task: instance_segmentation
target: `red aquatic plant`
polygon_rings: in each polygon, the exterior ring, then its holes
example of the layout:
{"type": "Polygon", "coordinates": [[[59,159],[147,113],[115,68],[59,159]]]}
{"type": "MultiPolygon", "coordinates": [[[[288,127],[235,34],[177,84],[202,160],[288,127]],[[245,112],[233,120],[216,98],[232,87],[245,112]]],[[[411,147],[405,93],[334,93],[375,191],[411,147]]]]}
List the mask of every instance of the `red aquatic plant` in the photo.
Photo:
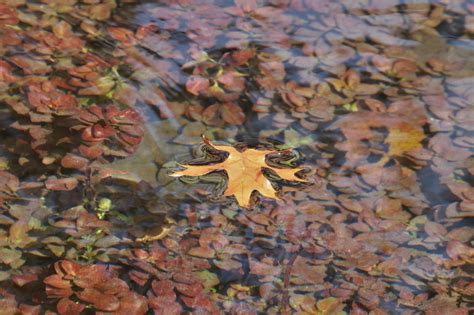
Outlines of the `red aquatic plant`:
{"type": "Polygon", "coordinates": [[[103,265],[91,264],[93,265],[82,265],[69,261],[64,260],[54,264],[54,274],[47,277],[43,280],[46,285],[46,294],[51,298],[60,299],[57,305],[57,309],[60,314],[79,313],[87,306],[98,311],[138,314],[145,314],[148,309],[148,307],[145,297],[131,291],[126,282],[118,278],[118,273],[114,268],[103,265]],[[78,302],[73,302],[73,298],[78,302]]]}
{"type": "Polygon", "coordinates": [[[120,155],[132,153],[137,147],[141,141],[144,134],[143,130],[140,126],[142,120],[138,113],[132,109],[119,110],[116,106],[112,105],[102,108],[96,105],[93,105],[79,113],[79,119],[81,123],[78,128],[82,129],[81,138],[88,147],[81,150],[95,156],[94,152],[89,152],[93,146],[102,145],[105,154],[112,155],[120,155]],[[114,150],[114,145],[118,146],[118,150],[114,150]]]}

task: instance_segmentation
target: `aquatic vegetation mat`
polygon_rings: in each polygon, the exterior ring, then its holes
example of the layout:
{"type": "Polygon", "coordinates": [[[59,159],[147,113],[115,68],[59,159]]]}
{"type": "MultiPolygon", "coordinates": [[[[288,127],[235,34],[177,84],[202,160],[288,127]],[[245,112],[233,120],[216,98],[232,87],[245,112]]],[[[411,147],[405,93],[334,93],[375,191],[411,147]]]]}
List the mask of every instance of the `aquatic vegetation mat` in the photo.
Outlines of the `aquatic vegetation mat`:
{"type": "Polygon", "coordinates": [[[0,314],[468,314],[474,312],[474,89],[474,6],[468,1],[425,1],[201,0],[122,1],[116,0],[0,0],[0,314]]]}

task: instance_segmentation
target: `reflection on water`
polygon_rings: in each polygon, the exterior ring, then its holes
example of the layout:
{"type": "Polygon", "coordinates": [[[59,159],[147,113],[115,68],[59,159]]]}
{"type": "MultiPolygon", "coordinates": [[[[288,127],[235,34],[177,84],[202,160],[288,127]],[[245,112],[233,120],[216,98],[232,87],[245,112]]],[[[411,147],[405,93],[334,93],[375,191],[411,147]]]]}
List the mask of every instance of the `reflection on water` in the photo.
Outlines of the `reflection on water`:
{"type": "Polygon", "coordinates": [[[243,314],[383,314],[387,313],[466,314],[473,310],[473,263],[474,91],[474,6],[467,1],[336,1],[282,0],[44,1],[0,0],[0,217],[0,307],[6,314],[55,312],[69,314],[96,312],[143,314],[218,313],[243,314]],[[202,135],[216,142],[246,148],[294,149],[292,161],[269,161],[284,167],[305,166],[309,185],[279,181],[271,171],[265,173],[280,190],[282,201],[253,195],[253,209],[240,208],[232,198],[220,196],[228,180],[223,172],[179,180],[168,175],[180,163],[211,164],[226,159],[202,144],[202,135]]]}

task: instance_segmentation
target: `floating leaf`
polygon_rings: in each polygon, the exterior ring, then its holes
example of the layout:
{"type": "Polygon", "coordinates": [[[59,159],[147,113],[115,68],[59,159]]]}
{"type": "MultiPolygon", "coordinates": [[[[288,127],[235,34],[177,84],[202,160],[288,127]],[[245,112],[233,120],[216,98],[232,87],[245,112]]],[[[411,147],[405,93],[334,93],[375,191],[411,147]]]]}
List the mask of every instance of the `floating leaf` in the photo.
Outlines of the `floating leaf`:
{"type": "Polygon", "coordinates": [[[215,150],[227,152],[229,155],[225,161],[217,164],[200,166],[194,165],[183,165],[185,170],[176,172],[170,175],[174,177],[187,176],[201,176],[219,170],[225,170],[229,179],[226,191],[224,193],[225,196],[235,196],[239,205],[246,208],[250,207],[250,198],[253,191],[259,191],[263,196],[275,199],[279,199],[269,179],[262,173],[265,168],[270,169],[283,179],[294,181],[306,182],[307,181],[294,175],[303,168],[283,169],[274,167],[267,164],[266,159],[267,155],[278,153],[279,151],[247,149],[241,152],[231,146],[214,145],[205,139],[206,144],[215,150]]]}

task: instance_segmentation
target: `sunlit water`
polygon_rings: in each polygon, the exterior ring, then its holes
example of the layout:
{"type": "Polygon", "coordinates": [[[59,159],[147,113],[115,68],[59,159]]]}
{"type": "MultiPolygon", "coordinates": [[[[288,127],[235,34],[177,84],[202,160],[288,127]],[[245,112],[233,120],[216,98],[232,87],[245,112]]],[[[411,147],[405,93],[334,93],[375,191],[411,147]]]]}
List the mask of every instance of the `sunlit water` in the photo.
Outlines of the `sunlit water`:
{"type": "Polygon", "coordinates": [[[144,306],[127,309],[132,313],[178,314],[182,312],[248,314],[419,314],[466,314],[473,309],[473,254],[474,94],[474,5],[461,1],[313,1],[309,0],[239,1],[172,0],[99,4],[7,1],[0,3],[0,91],[0,170],[4,170],[0,183],[0,233],[2,304],[12,312],[26,304],[42,315],[46,310],[62,312],[68,302],[85,307],[75,312],[126,312],[126,302],[119,294],[93,287],[119,301],[116,308],[99,305],[97,295],[84,297],[82,284],[62,284],[73,292],[55,291],[61,285],[46,277],[56,274],[70,281],[59,260],[120,267],[117,274],[135,294],[142,295],[144,306]],[[272,161],[282,167],[303,167],[308,184],[274,181],[282,197],[278,201],[254,195],[251,209],[240,208],[232,197],[221,197],[227,182],[223,172],[196,178],[173,178],[168,175],[181,163],[207,164],[223,160],[202,143],[202,134],[215,142],[244,148],[293,149],[287,159],[272,161]],[[144,121],[125,111],[116,122],[110,104],[119,110],[134,109],[144,121]],[[94,118],[81,116],[95,104],[104,111],[94,118]],[[83,111],[71,114],[60,106],[70,103],[83,111]],[[98,158],[90,147],[105,147],[98,158]],[[90,139],[83,136],[86,128],[92,129],[90,139]],[[193,281],[180,279],[180,272],[193,281]]]}

